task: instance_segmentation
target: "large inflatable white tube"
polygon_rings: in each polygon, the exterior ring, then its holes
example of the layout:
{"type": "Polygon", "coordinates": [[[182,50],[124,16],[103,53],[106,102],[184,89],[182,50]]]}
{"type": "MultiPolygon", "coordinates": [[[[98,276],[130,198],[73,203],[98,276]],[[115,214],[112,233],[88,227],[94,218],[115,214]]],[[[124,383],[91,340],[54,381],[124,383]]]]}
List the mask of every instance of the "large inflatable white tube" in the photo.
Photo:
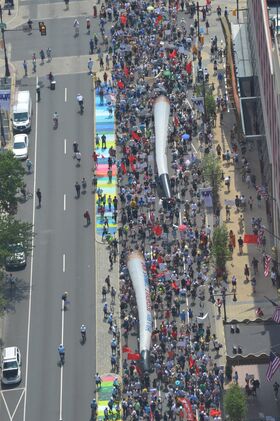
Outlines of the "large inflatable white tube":
{"type": "Polygon", "coordinates": [[[156,158],[158,173],[162,188],[164,197],[170,200],[171,194],[170,183],[168,173],[167,155],[166,151],[167,147],[167,140],[169,119],[170,109],[170,104],[168,98],[162,95],[155,100],[154,105],[154,114],[155,136],[156,158]]]}
{"type": "Polygon", "coordinates": [[[129,254],[127,265],[134,289],[136,297],[139,318],[140,332],[140,352],[142,359],[144,371],[150,371],[150,351],[152,328],[152,318],[151,305],[150,292],[147,272],[146,269],[145,260],[142,254],[138,251],[135,251],[129,254]]]}

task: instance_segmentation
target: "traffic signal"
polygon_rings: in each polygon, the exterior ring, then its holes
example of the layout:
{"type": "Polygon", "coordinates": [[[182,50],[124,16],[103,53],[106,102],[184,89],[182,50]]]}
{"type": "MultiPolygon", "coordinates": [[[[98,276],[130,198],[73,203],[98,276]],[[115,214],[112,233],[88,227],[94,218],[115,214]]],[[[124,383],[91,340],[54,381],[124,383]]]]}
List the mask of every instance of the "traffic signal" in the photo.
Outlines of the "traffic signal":
{"type": "Polygon", "coordinates": [[[40,21],[39,24],[39,30],[41,34],[41,36],[46,36],[46,26],[44,22],[42,21],[40,21]]]}

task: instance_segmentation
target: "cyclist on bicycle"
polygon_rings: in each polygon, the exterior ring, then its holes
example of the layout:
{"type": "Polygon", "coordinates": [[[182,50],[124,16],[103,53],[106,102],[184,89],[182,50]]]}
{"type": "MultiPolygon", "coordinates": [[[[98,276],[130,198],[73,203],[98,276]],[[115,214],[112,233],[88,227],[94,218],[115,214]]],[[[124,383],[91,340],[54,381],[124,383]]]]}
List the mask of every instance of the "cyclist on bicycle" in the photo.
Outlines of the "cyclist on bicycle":
{"type": "Polygon", "coordinates": [[[63,361],[65,356],[65,349],[63,344],[60,344],[58,348],[58,350],[61,361],[63,361]]]}
{"type": "Polygon", "coordinates": [[[56,111],[53,115],[53,120],[54,124],[57,124],[58,122],[58,114],[56,111]]]}
{"type": "Polygon", "coordinates": [[[85,340],[86,336],[86,327],[83,323],[80,328],[81,335],[83,340],[85,340]]]}

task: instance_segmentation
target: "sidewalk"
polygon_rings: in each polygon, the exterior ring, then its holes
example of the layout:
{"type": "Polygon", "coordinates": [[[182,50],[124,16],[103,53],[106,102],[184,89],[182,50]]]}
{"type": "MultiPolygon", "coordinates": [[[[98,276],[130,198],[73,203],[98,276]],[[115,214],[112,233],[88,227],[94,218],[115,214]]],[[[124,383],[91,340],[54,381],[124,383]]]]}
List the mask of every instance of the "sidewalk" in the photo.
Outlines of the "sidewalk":
{"type": "MultiPolygon", "coordinates": [[[[251,222],[252,215],[257,218],[262,218],[262,224],[269,229],[264,200],[262,200],[261,207],[257,207],[256,191],[254,187],[248,188],[246,183],[242,181],[241,170],[242,166],[241,159],[242,156],[239,144],[238,145],[239,161],[238,165],[232,163],[232,158],[229,166],[224,160],[222,166],[224,177],[230,176],[231,181],[229,193],[226,187],[223,183],[220,192],[221,214],[220,223],[226,222],[225,207],[226,201],[230,201],[231,205],[231,221],[227,223],[228,229],[233,231],[235,235],[237,245],[234,250],[232,260],[228,262],[227,266],[228,274],[228,292],[231,292],[231,279],[234,274],[237,279],[237,302],[232,301],[232,296],[227,297],[226,303],[228,320],[236,319],[240,321],[247,319],[256,320],[255,309],[260,306],[264,312],[265,318],[269,318],[272,314],[274,310],[272,306],[264,297],[265,296],[275,300],[277,290],[272,284],[270,277],[265,278],[263,274],[262,254],[262,250],[255,245],[248,245],[244,244],[244,252],[241,257],[238,253],[238,245],[237,241],[240,235],[244,238],[244,233],[248,234],[252,234],[251,222]],[[246,263],[250,270],[249,280],[253,275],[253,271],[251,263],[254,256],[259,262],[259,272],[256,276],[257,283],[256,288],[256,293],[252,294],[252,287],[250,282],[245,282],[244,269],[246,263]],[[235,196],[243,194],[248,199],[251,195],[253,199],[253,208],[251,212],[248,203],[245,212],[236,212],[234,202],[235,196]],[[245,221],[245,228],[243,233],[239,232],[238,217],[243,214],[245,221]]],[[[205,46],[202,50],[203,67],[208,66],[209,78],[209,84],[215,83],[215,89],[214,94],[215,98],[219,95],[223,96],[225,92],[225,84],[219,85],[217,80],[217,76],[213,74],[213,65],[210,61],[209,41],[210,37],[216,34],[218,39],[218,45],[222,40],[225,47],[225,40],[222,28],[221,22],[214,11],[208,18],[210,24],[209,35],[205,35],[205,46]]],[[[223,154],[228,150],[232,152],[232,148],[230,142],[230,132],[236,121],[232,103],[228,105],[229,111],[223,113],[223,117],[222,127],[220,124],[220,112],[217,113],[217,122],[214,131],[214,138],[213,149],[215,152],[217,144],[220,144],[223,154]]],[[[256,175],[256,185],[262,184],[258,153],[256,142],[251,149],[247,144],[247,151],[245,155],[251,166],[252,173],[256,175]]],[[[265,252],[270,255],[272,244],[270,235],[266,233],[267,242],[265,252]]],[[[218,71],[225,73],[225,58],[223,63],[218,63],[218,71]]],[[[227,2],[219,2],[223,10],[227,2]]],[[[228,19],[233,22],[235,18],[230,14],[228,19]]],[[[213,10],[215,10],[214,1],[213,3],[213,10]]]]}

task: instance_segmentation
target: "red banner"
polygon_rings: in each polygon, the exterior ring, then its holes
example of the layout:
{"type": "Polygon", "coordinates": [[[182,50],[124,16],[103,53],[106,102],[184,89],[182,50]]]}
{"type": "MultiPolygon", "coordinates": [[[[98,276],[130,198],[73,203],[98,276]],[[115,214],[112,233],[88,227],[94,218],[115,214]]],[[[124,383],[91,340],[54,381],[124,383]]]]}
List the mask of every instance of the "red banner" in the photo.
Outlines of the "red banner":
{"type": "Polygon", "coordinates": [[[257,244],[258,240],[258,236],[257,235],[249,234],[244,234],[244,243],[249,244],[257,244]]]}
{"type": "Polygon", "coordinates": [[[123,345],[122,352],[125,353],[131,353],[132,351],[132,349],[128,347],[124,346],[123,345]]]}
{"type": "Polygon", "coordinates": [[[187,421],[195,421],[195,418],[193,413],[192,408],[190,401],[186,398],[178,398],[179,401],[182,405],[185,411],[187,421]]]}
{"type": "Polygon", "coordinates": [[[128,353],[127,358],[129,360],[134,360],[132,361],[140,360],[141,358],[140,354],[138,353],[128,353]]]}

